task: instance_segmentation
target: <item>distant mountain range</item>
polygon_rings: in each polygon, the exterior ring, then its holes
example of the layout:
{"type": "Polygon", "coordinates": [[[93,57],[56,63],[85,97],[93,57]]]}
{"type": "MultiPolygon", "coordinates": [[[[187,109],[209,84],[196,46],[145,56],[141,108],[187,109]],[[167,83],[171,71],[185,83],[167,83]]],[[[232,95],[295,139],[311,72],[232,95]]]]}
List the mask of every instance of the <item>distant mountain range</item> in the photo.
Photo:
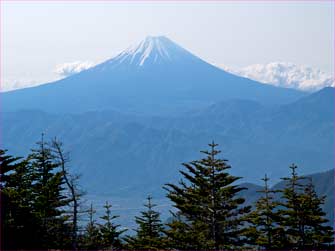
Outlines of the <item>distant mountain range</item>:
{"type": "Polygon", "coordinates": [[[312,94],[266,85],[228,73],[207,63],[164,37],[149,37],[136,46],[128,49],[114,58],[94,67],[53,83],[5,93],[1,93],[2,108],[1,121],[2,132],[1,147],[9,149],[10,154],[25,156],[39,139],[42,132],[49,138],[57,136],[64,144],[71,155],[71,166],[74,172],[82,174],[81,185],[100,202],[109,196],[126,198],[131,197],[135,202],[149,193],[162,199],[162,185],[167,182],[174,182],[180,178],[178,171],[181,167],[181,163],[201,158],[200,150],[206,149],[207,144],[213,140],[220,144],[222,156],[230,161],[232,174],[244,177],[243,182],[258,183],[266,172],[272,180],[273,184],[288,173],[288,166],[293,162],[299,166],[301,174],[308,174],[328,170],[334,168],[334,88],[329,87],[312,94]]]}
{"type": "Polygon", "coordinates": [[[290,104],[272,107],[265,106],[253,101],[243,100],[227,100],[189,114],[172,117],[134,115],[108,111],[98,111],[79,114],[53,114],[37,111],[27,111],[2,113],[2,124],[3,132],[2,141],[5,147],[18,154],[25,154],[39,138],[42,131],[49,137],[59,137],[71,152],[73,166],[83,175],[83,179],[89,190],[103,191],[104,189],[113,190],[120,187],[130,187],[130,191],[136,186],[154,189],[165,182],[175,180],[178,176],[178,170],[182,162],[189,161],[200,157],[199,151],[205,148],[210,141],[214,140],[220,144],[225,157],[230,160],[233,167],[232,171],[237,175],[245,177],[250,181],[258,180],[266,172],[275,182],[285,174],[289,165],[294,162],[300,166],[303,173],[310,173],[333,168],[334,160],[334,105],[334,88],[327,88],[310,95],[290,104]]]}

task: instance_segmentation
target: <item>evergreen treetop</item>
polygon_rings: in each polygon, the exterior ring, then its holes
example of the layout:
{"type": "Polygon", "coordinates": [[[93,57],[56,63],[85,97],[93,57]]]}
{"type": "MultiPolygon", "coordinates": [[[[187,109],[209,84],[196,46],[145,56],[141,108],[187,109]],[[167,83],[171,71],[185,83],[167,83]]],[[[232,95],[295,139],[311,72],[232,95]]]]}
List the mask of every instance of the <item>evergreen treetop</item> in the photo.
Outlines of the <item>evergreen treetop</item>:
{"type": "Polygon", "coordinates": [[[101,217],[99,217],[103,220],[103,224],[99,224],[99,228],[101,239],[101,246],[105,249],[120,249],[121,245],[121,241],[120,236],[122,233],[126,231],[127,230],[121,230],[119,229],[120,225],[119,224],[115,224],[113,221],[119,217],[118,215],[112,215],[111,211],[112,205],[110,204],[106,201],[106,203],[104,206],[105,210],[105,214],[101,217]]]}

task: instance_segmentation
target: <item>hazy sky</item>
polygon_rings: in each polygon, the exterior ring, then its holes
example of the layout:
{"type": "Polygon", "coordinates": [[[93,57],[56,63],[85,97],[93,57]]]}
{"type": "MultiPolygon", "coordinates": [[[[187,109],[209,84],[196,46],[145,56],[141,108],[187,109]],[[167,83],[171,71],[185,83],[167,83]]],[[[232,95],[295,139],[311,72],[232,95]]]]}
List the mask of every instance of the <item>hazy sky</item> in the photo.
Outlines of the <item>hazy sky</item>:
{"type": "Polygon", "coordinates": [[[300,2],[277,2],[267,3],[263,1],[233,3],[225,1],[219,2],[155,2],[98,2],[93,0],[89,2],[74,1],[70,2],[1,2],[1,44],[3,73],[2,78],[3,86],[14,82],[20,85],[29,82],[43,82],[56,79],[55,66],[66,62],[81,61],[100,62],[113,56],[133,43],[141,40],[147,35],[165,35],[190,51],[211,63],[233,67],[243,67],[251,64],[281,61],[312,66],[332,75],[333,70],[334,48],[333,5],[332,1],[300,2]]]}

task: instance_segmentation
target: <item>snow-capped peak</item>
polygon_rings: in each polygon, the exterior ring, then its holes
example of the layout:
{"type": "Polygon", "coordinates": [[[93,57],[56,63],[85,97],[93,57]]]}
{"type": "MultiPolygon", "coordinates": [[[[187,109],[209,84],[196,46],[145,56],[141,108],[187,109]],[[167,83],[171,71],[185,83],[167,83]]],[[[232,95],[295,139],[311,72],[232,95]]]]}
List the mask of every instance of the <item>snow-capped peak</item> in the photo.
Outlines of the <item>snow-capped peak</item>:
{"type": "Polygon", "coordinates": [[[184,55],[192,55],[184,49],[173,42],[165,36],[149,36],[142,40],[141,42],[130,47],[111,60],[111,62],[116,63],[124,63],[126,62],[132,65],[142,66],[148,63],[159,64],[165,62],[171,61],[174,59],[180,58],[184,55]]]}
{"type": "Polygon", "coordinates": [[[162,36],[158,37],[149,36],[147,37],[137,45],[131,47],[127,49],[124,53],[124,54],[131,55],[132,57],[132,63],[136,57],[140,56],[139,60],[138,62],[140,66],[142,66],[147,58],[148,58],[152,55],[155,54],[156,60],[159,56],[165,59],[170,59],[168,50],[166,44],[170,42],[167,38],[162,36]]]}

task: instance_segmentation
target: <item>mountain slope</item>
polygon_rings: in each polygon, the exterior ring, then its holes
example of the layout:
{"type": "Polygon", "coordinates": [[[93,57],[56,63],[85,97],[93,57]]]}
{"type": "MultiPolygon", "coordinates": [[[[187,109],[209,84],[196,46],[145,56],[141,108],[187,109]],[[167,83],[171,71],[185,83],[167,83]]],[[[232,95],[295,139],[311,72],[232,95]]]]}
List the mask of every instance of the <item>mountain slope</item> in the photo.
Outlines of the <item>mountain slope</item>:
{"type": "Polygon", "coordinates": [[[279,104],[288,103],[302,97],[304,93],[292,90],[264,85],[252,80],[230,74],[205,62],[165,37],[148,37],[137,46],[129,48],[114,58],[87,70],[58,81],[40,86],[2,93],[2,106],[4,111],[14,111],[22,109],[39,109],[50,112],[61,113],[112,109],[121,111],[151,114],[174,113],[208,105],[226,99],[237,98],[254,100],[261,103],[279,104]]]}

